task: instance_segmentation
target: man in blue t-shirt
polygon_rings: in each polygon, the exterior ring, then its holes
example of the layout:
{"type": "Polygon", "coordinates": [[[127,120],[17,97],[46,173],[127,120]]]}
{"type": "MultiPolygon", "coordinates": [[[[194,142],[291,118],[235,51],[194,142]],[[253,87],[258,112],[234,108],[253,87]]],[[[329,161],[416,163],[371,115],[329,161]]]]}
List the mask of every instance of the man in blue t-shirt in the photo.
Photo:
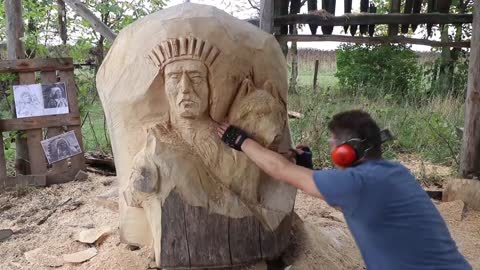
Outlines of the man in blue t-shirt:
{"type": "Polygon", "coordinates": [[[311,160],[303,150],[295,150],[297,164],[292,163],[281,155],[265,148],[253,140],[241,129],[225,124],[218,127],[218,135],[230,146],[244,153],[263,170],[275,179],[289,184],[312,196],[323,199],[331,206],[340,208],[359,248],[368,270],[408,270],[412,269],[451,270],[471,270],[472,268],[458,250],[443,219],[430,199],[411,173],[401,164],[382,159],[381,145],[382,141],[380,129],[368,113],[357,110],[340,113],[334,116],[328,126],[331,133],[330,143],[332,150],[332,158],[338,169],[326,170],[312,170],[311,160]]]}

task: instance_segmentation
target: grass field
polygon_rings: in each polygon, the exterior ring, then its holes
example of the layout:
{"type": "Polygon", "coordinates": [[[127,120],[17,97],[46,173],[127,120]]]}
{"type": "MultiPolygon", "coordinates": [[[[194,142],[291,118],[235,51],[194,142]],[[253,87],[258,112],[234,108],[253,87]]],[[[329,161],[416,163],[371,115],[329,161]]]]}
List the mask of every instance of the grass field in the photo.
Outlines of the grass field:
{"type": "Polygon", "coordinates": [[[393,159],[399,154],[413,154],[432,162],[456,167],[458,162],[458,156],[460,149],[461,141],[456,132],[456,127],[463,126],[463,100],[445,97],[436,97],[421,106],[409,104],[408,102],[394,102],[384,98],[369,99],[364,97],[360,93],[354,96],[343,91],[339,86],[333,71],[320,73],[317,91],[312,91],[313,77],[313,72],[300,71],[299,73],[297,94],[289,94],[289,109],[303,113],[304,119],[291,120],[290,125],[294,142],[312,145],[317,157],[315,161],[317,166],[330,166],[327,141],[328,133],[326,126],[331,116],[336,113],[350,109],[362,109],[368,111],[378,122],[381,127],[389,128],[395,136],[395,140],[386,145],[386,156],[393,159]]]}

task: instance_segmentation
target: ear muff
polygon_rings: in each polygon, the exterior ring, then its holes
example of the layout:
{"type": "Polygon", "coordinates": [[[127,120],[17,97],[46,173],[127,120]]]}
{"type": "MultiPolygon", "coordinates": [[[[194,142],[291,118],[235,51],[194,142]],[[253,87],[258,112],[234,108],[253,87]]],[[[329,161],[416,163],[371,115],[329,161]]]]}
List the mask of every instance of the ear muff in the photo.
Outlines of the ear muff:
{"type": "Polygon", "coordinates": [[[336,165],[342,167],[346,167],[350,166],[355,162],[357,161],[357,153],[355,149],[350,145],[345,143],[338,146],[333,150],[331,154],[332,160],[336,165]]]}

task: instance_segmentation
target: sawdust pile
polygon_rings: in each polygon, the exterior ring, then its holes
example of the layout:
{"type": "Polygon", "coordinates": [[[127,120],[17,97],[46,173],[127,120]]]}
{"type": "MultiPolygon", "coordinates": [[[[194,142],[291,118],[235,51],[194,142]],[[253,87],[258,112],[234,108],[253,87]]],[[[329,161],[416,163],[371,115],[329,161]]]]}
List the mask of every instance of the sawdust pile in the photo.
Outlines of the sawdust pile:
{"type": "MultiPolygon", "coordinates": [[[[147,269],[151,260],[151,250],[148,246],[137,250],[120,242],[118,231],[118,215],[114,207],[98,202],[98,195],[112,194],[117,197],[115,177],[105,177],[91,174],[85,182],[75,182],[38,189],[26,188],[0,193],[0,229],[12,229],[14,233],[9,239],[0,242],[0,270],[33,269],[53,269],[44,265],[62,265],[54,268],[76,270],[87,269],[104,270],[111,269],[140,270],[147,269]],[[108,235],[100,240],[90,244],[78,242],[79,232],[91,229],[100,229],[104,227],[111,228],[108,235]],[[91,258],[81,263],[67,263],[60,259],[65,255],[84,251],[90,254],[91,258]]],[[[292,232],[292,242],[283,259],[290,270],[299,269],[320,269],[331,270],[350,269],[355,270],[364,269],[362,260],[340,212],[330,207],[324,202],[299,192],[294,209],[298,216],[295,220],[292,232]]],[[[475,269],[480,270],[480,212],[470,210],[460,201],[445,203],[438,203],[438,208],[444,217],[460,249],[475,269]]]]}
{"type": "Polygon", "coordinates": [[[39,263],[43,263],[50,258],[50,262],[57,257],[86,250],[92,247],[96,247],[97,253],[93,258],[80,264],[67,263],[55,269],[93,269],[97,270],[118,269],[147,269],[151,252],[148,247],[133,251],[126,245],[120,243],[118,232],[118,214],[106,208],[96,205],[95,200],[97,196],[115,188],[115,178],[91,175],[86,182],[75,182],[38,189],[29,188],[0,194],[0,228],[11,228],[15,234],[9,239],[0,243],[0,253],[2,257],[0,264],[0,270],[31,269],[53,269],[29,262],[24,253],[40,248],[42,252],[40,257],[34,257],[33,260],[39,259],[39,263]],[[109,226],[114,229],[111,233],[102,243],[92,244],[86,244],[75,241],[79,233],[88,229],[99,228],[109,226]],[[50,216],[40,225],[36,225],[47,216],[50,216]]]}

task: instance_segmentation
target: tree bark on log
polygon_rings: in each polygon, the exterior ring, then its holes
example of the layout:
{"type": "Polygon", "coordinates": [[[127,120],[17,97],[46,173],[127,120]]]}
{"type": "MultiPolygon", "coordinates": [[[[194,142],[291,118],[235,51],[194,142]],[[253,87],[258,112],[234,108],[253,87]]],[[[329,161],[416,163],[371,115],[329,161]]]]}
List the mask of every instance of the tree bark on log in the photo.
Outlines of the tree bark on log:
{"type": "Polygon", "coordinates": [[[172,192],[166,200],[162,207],[161,230],[162,234],[161,241],[161,267],[171,269],[192,268],[204,268],[209,269],[223,267],[242,266],[256,263],[260,260],[277,258],[289,243],[291,223],[291,215],[284,218],[275,231],[266,230],[254,217],[232,218],[216,214],[209,213],[208,209],[191,206],[184,202],[177,193],[172,192]]]}

